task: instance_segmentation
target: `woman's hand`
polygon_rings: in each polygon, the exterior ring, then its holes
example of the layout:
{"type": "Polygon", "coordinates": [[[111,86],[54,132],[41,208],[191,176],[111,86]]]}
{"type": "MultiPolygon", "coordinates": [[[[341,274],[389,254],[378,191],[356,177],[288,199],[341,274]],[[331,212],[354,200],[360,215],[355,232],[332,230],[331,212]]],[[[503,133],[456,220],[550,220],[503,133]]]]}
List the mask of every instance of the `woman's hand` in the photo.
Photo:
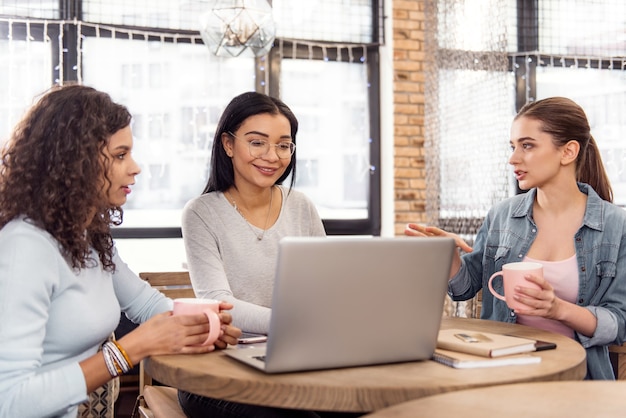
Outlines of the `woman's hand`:
{"type": "Polygon", "coordinates": [[[430,226],[426,226],[414,223],[408,223],[405,229],[405,235],[409,236],[428,237],[448,237],[453,238],[457,247],[466,252],[471,252],[473,249],[459,236],[455,234],[447,232],[439,228],[430,226]]]}
{"type": "MultiPolygon", "coordinates": [[[[436,227],[426,226],[414,223],[408,223],[405,229],[405,235],[409,236],[424,237],[448,237],[453,238],[457,247],[466,252],[471,252],[473,249],[458,235],[450,233],[436,227]]],[[[451,278],[457,274],[461,265],[461,260],[459,252],[455,250],[453,257],[450,270],[449,278],[451,278]]]]}
{"type": "Polygon", "coordinates": [[[518,301],[528,306],[528,309],[516,309],[515,312],[520,315],[537,316],[558,321],[578,332],[591,338],[594,334],[597,326],[597,319],[590,311],[583,307],[569,302],[557,297],[551,284],[543,278],[532,275],[525,276],[527,281],[535,283],[541,288],[537,289],[524,286],[515,286],[515,291],[514,298],[518,301]]]}
{"type": "Polygon", "coordinates": [[[549,319],[559,320],[560,316],[559,312],[563,301],[555,295],[553,287],[544,278],[529,274],[524,277],[529,282],[537,284],[540,288],[539,289],[523,286],[516,286],[515,289],[514,299],[528,306],[528,309],[518,309],[515,313],[526,315],[543,317],[549,319]]]}
{"type": "Polygon", "coordinates": [[[236,345],[238,338],[241,334],[241,330],[231,325],[232,315],[223,311],[232,309],[232,303],[221,302],[219,316],[222,324],[219,338],[214,344],[206,346],[200,345],[207,339],[210,328],[206,315],[202,313],[191,315],[172,315],[171,311],[156,315],[119,340],[120,345],[125,349],[134,365],[138,363],[144,358],[152,355],[175,354],[185,354],[204,353],[212,351],[216,348],[226,348],[228,344],[236,345]]]}
{"type": "Polygon", "coordinates": [[[215,345],[200,346],[207,339],[210,327],[206,315],[202,313],[191,315],[174,315],[169,311],[154,316],[120,339],[119,343],[126,351],[134,364],[138,364],[142,359],[151,355],[205,353],[215,349],[215,345]]]}
{"type": "Polygon", "coordinates": [[[242,332],[240,329],[232,325],[232,316],[228,313],[222,311],[232,309],[233,305],[223,301],[220,305],[220,312],[219,316],[222,323],[222,332],[219,338],[215,343],[216,348],[224,349],[229,345],[237,345],[238,339],[242,332]]]}

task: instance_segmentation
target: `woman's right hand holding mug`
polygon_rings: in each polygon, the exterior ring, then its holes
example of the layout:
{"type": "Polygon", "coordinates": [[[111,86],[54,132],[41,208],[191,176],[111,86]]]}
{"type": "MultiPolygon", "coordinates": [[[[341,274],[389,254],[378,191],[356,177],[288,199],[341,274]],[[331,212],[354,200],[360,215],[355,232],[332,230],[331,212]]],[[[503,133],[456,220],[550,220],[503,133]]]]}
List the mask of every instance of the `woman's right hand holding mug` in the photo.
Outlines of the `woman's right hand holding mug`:
{"type": "Polygon", "coordinates": [[[171,311],[155,315],[119,340],[120,345],[125,348],[133,364],[137,364],[143,359],[151,355],[174,354],[184,354],[205,353],[215,350],[215,345],[201,345],[208,337],[210,328],[207,316],[203,313],[188,315],[174,315],[171,311]]]}

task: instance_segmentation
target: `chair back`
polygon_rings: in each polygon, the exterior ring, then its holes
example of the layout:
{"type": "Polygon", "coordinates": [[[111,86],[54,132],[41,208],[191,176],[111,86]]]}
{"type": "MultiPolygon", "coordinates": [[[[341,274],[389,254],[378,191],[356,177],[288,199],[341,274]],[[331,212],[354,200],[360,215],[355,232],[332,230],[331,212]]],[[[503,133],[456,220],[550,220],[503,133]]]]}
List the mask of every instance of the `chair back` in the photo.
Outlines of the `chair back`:
{"type": "MultiPolygon", "coordinates": [[[[148,282],[154,288],[158,290],[166,296],[172,299],[181,298],[195,298],[195,294],[190,279],[189,272],[185,271],[179,271],[175,272],[140,272],[139,277],[148,282]]],[[[144,392],[144,386],[152,384],[152,379],[145,370],[144,365],[142,360],[139,369],[139,387],[140,397],[144,392]]]]}
{"type": "Polygon", "coordinates": [[[179,298],[195,298],[195,294],[190,279],[189,272],[185,271],[180,271],[178,272],[143,272],[139,273],[139,277],[146,281],[154,288],[162,292],[166,296],[172,299],[179,298]]]}
{"type": "Polygon", "coordinates": [[[164,386],[149,386],[145,387],[143,397],[138,398],[139,405],[137,405],[138,416],[142,418],[187,418],[179,404],[176,388],[164,386]]]}

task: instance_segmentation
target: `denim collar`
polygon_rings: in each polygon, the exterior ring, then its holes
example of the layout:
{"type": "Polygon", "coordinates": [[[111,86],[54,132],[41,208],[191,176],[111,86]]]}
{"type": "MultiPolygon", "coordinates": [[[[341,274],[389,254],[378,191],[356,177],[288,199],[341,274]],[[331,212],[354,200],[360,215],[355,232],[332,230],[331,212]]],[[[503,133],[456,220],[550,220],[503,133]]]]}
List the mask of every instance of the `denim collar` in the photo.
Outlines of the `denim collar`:
{"type": "MultiPolygon", "coordinates": [[[[577,183],[579,190],[588,195],[587,200],[585,213],[583,221],[583,225],[595,230],[604,231],[603,201],[591,186],[585,183],[577,183]]],[[[534,188],[527,192],[512,211],[512,217],[528,217],[532,222],[532,209],[536,196],[537,190],[534,188]]]]}

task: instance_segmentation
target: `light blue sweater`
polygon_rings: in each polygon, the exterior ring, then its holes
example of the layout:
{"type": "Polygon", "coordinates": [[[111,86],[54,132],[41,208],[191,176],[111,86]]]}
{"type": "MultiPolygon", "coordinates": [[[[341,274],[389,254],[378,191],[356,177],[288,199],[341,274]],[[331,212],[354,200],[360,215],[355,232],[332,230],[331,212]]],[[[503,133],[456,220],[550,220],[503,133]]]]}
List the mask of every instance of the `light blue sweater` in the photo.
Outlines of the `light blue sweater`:
{"type": "Polygon", "coordinates": [[[0,417],[22,418],[35,417],[76,417],[78,405],[87,399],[86,384],[79,362],[93,355],[117,326],[123,310],[133,322],[140,323],[154,315],[171,309],[171,301],[135,275],[115,253],[116,273],[104,272],[95,253],[93,267],[74,272],[60,253],[58,243],[46,232],[21,219],[12,221],[0,230],[0,417]]]}

